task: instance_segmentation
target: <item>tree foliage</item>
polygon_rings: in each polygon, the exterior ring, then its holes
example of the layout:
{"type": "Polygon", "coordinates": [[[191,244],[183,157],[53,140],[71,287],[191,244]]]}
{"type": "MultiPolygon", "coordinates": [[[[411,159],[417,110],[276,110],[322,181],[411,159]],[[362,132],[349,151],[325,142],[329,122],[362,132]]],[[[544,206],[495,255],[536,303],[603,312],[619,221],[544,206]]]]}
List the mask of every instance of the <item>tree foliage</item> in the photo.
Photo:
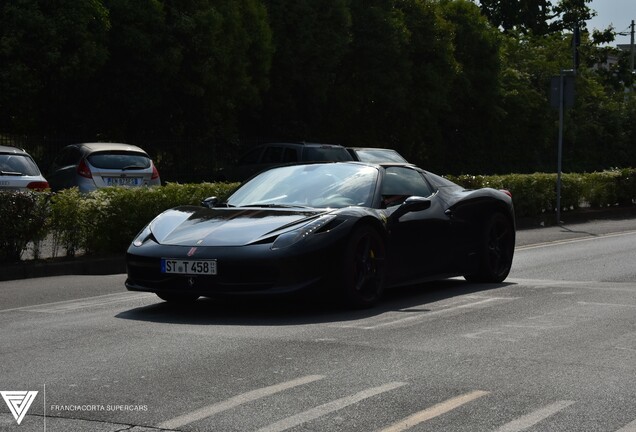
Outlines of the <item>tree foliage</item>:
{"type": "Polygon", "coordinates": [[[108,11],[99,0],[89,0],[80,2],[24,0],[19,2],[5,1],[0,2],[0,113],[0,128],[7,130],[21,130],[36,133],[55,133],[78,121],[77,106],[84,108],[92,77],[106,63],[108,56],[107,37],[110,26],[108,11]]]}
{"type": "Polygon", "coordinates": [[[566,115],[565,169],[594,170],[634,163],[635,95],[624,91],[634,83],[625,53],[599,45],[613,40],[613,29],[587,34],[584,22],[594,14],[587,0],[207,0],[88,0],[77,2],[58,0],[0,0],[0,133],[127,141],[142,144],[161,161],[176,160],[175,151],[163,142],[191,141],[191,172],[207,173],[210,165],[230,163],[242,149],[240,143],[269,140],[300,140],[395,148],[412,161],[439,172],[453,173],[470,172],[492,173],[552,170],[555,165],[557,115],[549,103],[550,78],[572,67],[572,30],[577,23],[582,30],[576,104],[566,115]],[[597,67],[615,56],[619,61],[611,67],[597,67]]]}
{"type": "Polygon", "coordinates": [[[531,33],[535,35],[544,35],[569,29],[573,29],[575,25],[582,25],[595,14],[587,5],[593,0],[561,0],[554,2],[547,0],[480,0],[480,7],[484,14],[496,28],[500,28],[505,32],[517,31],[523,33],[531,33]]]}

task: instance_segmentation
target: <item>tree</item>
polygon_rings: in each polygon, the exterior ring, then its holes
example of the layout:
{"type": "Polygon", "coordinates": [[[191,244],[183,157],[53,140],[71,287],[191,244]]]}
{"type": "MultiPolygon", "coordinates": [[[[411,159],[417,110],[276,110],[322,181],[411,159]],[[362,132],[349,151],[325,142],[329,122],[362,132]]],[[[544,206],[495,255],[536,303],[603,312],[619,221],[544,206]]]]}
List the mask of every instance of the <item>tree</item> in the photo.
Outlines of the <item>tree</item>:
{"type": "Polygon", "coordinates": [[[265,103],[262,116],[250,127],[249,122],[245,122],[248,130],[257,136],[291,140],[328,140],[332,137],[327,126],[334,91],[337,81],[342,78],[340,69],[351,42],[351,16],[346,0],[265,0],[272,32],[275,49],[270,76],[271,86],[265,97],[265,103]]]}
{"type": "Polygon", "coordinates": [[[575,24],[585,27],[585,22],[595,14],[587,5],[593,0],[561,0],[555,4],[548,0],[480,0],[480,6],[483,13],[495,27],[501,28],[506,33],[516,30],[522,33],[531,33],[537,35],[544,35],[568,29],[573,29],[575,24]]]}
{"type": "Polygon", "coordinates": [[[456,57],[453,37],[454,25],[445,19],[438,4],[421,0],[408,0],[395,3],[404,16],[405,24],[410,36],[406,52],[410,66],[408,88],[406,100],[406,111],[402,113],[399,125],[399,142],[395,146],[410,160],[415,161],[433,169],[442,168],[434,165],[440,162],[439,156],[444,150],[444,119],[451,115],[452,105],[453,83],[462,69],[456,57]]]}
{"type": "MultiPolygon", "coordinates": [[[[553,171],[556,166],[556,133],[558,124],[555,117],[556,113],[550,106],[548,95],[551,77],[571,64],[571,51],[569,47],[569,39],[559,34],[541,37],[516,33],[511,33],[502,37],[502,63],[500,99],[498,105],[500,111],[498,125],[493,135],[495,148],[504,160],[501,166],[511,172],[522,172],[553,171]]],[[[493,172],[501,173],[500,169],[493,172]]]]}
{"type": "Polygon", "coordinates": [[[126,0],[104,0],[112,23],[109,33],[109,59],[100,70],[92,91],[96,96],[95,113],[92,128],[112,139],[123,140],[134,140],[138,137],[150,138],[165,135],[170,132],[169,98],[166,90],[170,88],[177,79],[178,66],[181,61],[181,49],[174,44],[167,25],[164,7],[160,0],[141,0],[133,2],[126,0]]]}
{"type": "Polygon", "coordinates": [[[110,24],[107,10],[99,0],[74,1],[24,0],[19,2],[5,1],[0,3],[0,91],[0,128],[11,132],[53,134],[69,130],[80,131],[84,129],[87,110],[90,106],[87,90],[99,69],[108,60],[107,35],[110,24]]]}
{"type": "Polygon", "coordinates": [[[500,164],[498,149],[494,145],[501,115],[498,110],[501,68],[500,51],[500,35],[480,13],[479,9],[469,1],[461,0],[441,1],[443,15],[452,26],[454,56],[458,66],[458,71],[451,83],[451,91],[449,97],[452,113],[442,119],[444,146],[438,153],[446,170],[469,172],[479,167],[482,172],[492,170],[500,164]],[[462,155],[462,159],[456,159],[458,154],[462,155]]]}
{"type": "Polygon", "coordinates": [[[262,93],[270,86],[268,77],[272,54],[271,31],[267,21],[266,11],[260,0],[166,0],[164,4],[166,15],[166,23],[170,36],[170,42],[179,59],[175,79],[165,92],[164,107],[170,118],[170,133],[174,136],[198,137],[202,140],[219,139],[231,139],[237,136],[237,114],[248,105],[259,105],[262,93]]]}
{"type": "Polygon", "coordinates": [[[341,78],[336,82],[331,120],[332,128],[337,136],[341,136],[344,142],[351,145],[370,146],[385,146],[399,148],[400,140],[399,136],[408,106],[407,102],[409,87],[413,80],[408,52],[408,46],[411,35],[406,25],[404,12],[394,6],[394,2],[390,0],[353,0],[351,4],[352,28],[352,40],[341,66],[341,78]]]}

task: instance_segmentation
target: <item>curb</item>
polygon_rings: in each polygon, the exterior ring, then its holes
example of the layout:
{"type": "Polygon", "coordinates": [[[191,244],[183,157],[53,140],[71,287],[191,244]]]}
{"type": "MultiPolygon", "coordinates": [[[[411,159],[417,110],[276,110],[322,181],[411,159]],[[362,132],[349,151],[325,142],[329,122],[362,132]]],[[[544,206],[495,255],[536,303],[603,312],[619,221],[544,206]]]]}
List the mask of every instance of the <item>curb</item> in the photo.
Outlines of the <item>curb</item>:
{"type": "Polygon", "coordinates": [[[0,281],[6,281],[22,279],[68,275],[99,275],[118,274],[126,272],[125,255],[121,255],[102,257],[87,257],[65,258],[60,260],[24,261],[19,263],[0,266],[0,281]]]}
{"type": "MultiPolygon", "coordinates": [[[[591,222],[597,220],[618,220],[623,219],[636,218],[636,206],[628,207],[611,207],[598,209],[582,208],[572,211],[561,213],[562,224],[573,224],[591,222]]],[[[548,213],[536,218],[520,218],[516,220],[517,230],[536,229],[557,225],[555,213],[548,213]]]]}

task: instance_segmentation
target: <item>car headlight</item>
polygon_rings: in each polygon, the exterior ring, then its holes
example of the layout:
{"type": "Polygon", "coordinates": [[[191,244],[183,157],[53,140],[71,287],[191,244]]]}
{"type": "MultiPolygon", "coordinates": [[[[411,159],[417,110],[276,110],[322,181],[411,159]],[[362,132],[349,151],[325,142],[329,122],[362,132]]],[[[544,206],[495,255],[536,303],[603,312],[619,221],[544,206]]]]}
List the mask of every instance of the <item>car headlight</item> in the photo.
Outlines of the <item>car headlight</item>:
{"type": "Polygon", "coordinates": [[[282,249],[283,248],[288,247],[300,241],[319,230],[336,218],[336,215],[325,215],[327,216],[322,216],[314,220],[309,223],[298,228],[280,235],[274,242],[271,247],[272,250],[282,249]]]}
{"type": "Polygon", "coordinates": [[[152,230],[151,232],[150,224],[148,224],[137,236],[134,240],[132,244],[136,247],[138,247],[142,246],[145,242],[153,237],[152,230]]]}

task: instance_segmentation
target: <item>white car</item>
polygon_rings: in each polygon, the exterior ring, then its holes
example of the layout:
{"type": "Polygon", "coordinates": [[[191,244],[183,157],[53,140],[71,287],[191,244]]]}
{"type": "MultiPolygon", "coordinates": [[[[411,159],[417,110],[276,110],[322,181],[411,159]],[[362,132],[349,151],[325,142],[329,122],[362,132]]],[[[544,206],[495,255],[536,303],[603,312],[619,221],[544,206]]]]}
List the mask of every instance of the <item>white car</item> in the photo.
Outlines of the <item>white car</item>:
{"type": "Polygon", "coordinates": [[[9,190],[44,190],[49,188],[48,182],[42,175],[37,165],[30,155],[25,150],[10,146],[0,146],[0,191],[9,190]]]}
{"type": "Polygon", "coordinates": [[[134,145],[115,143],[81,143],[64,147],[54,161],[50,172],[47,177],[53,191],[74,187],[78,187],[81,192],[86,193],[103,187],[116,186],[136,187],[145,186],[157,186],[161,184],[159,173],[149,155],[142,149],[134,145]]]}

